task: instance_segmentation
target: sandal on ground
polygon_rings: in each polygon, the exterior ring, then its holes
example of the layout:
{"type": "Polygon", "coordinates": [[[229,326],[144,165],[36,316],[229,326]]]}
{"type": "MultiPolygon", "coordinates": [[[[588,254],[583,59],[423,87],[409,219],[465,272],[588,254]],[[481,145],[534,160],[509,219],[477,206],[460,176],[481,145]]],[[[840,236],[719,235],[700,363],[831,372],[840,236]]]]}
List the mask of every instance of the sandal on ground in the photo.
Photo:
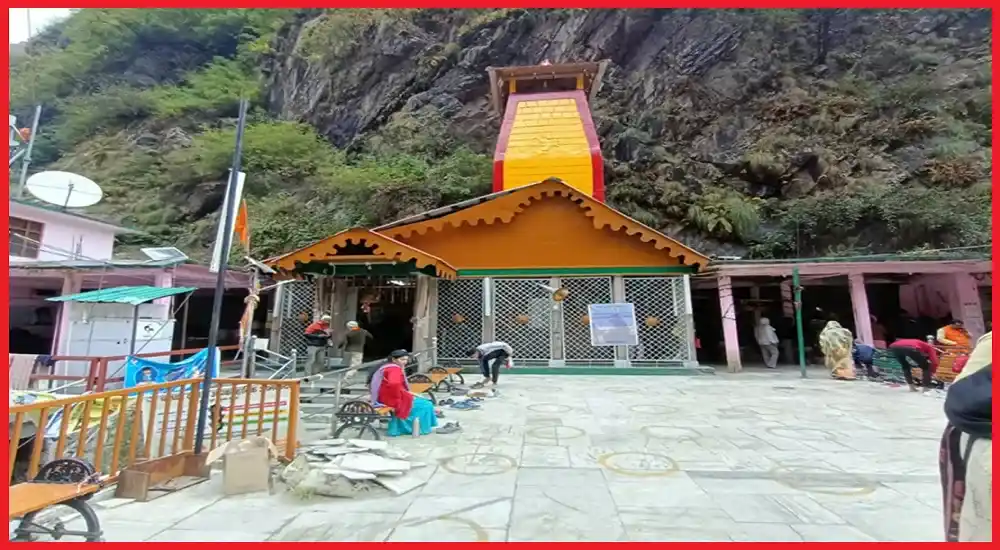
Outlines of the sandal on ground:
{"type": "Polygon", "coordinates": [[[463,430],[458,422],[450,422],[436,429],[436,433],[443,434],[449,434],[458,432],[463,430]]]}

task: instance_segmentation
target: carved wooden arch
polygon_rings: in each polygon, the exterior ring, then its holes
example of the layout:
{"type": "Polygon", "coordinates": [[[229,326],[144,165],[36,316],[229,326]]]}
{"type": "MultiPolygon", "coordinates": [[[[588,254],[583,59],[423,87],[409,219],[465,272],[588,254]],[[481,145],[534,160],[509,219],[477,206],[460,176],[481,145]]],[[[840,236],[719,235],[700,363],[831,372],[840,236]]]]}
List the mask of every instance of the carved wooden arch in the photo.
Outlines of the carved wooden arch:
{"type": "MultiPolygon", "coordinates": [[[[265,264],[276,270],[288,272],[293,271],[298,263],[321,262],[337,263],[339,255],[343,257],[342,249],[349,247],[363,246],[370,249],[370,254],[375,258],[403,263],[413,261],[418,268],[433,267],[438,276],[445,279],[457,279],[457,270],[442,259],[400,242],[390,237],[362,228],[351,228],[291,252],[266,260],[265,264]]],[[[348,258],[343,259],[357,264],[359,256],[351,253],[348,258]]]]}

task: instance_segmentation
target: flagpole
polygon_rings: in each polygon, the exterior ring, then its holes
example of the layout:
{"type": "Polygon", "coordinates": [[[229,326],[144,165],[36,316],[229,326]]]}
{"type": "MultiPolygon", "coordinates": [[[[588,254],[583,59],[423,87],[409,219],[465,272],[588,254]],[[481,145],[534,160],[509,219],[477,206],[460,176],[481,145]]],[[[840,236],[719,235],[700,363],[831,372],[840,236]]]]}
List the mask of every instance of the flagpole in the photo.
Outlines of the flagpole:
{"type": "Polygon", "coordinates": [[[221,363],[217,346],[229,253],[231,248],[233,231],[230,230],[236,206],[236,193],[241,166],[243,139],[245,129],[248,104],[247,99],[241,99],[235,139],[235,148],[224,201],[225,208],[220,220],[223,228],[219,263],[207,347],[209,354],[204,376],[204,382],[201,394],[194,452],[196,456],[202,452],[205,428],[208,414],[208,404],[215,366],[221,363]]]}

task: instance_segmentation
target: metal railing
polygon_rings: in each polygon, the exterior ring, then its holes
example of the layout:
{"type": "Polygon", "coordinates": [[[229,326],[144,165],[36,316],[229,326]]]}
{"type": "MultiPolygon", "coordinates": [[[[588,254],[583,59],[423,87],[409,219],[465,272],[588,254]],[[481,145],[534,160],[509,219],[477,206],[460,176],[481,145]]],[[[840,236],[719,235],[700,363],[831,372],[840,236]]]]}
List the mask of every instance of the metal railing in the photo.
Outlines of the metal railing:
{"type": "MultiPolygon", "coordinates": [[[[76,386],[82,384],[87,392],[100,392],[105,390],[108,385],[119,384],[124,381],[124,376],[116,376],[118,372],[112,372],[109,377],[109,363],[126,360],[127,355],[109,356],[78,356],[58,355],[51,358],[52,365],[48,373],[34,372],[30,375],[29,388],[36,391],[52,391],[56,385],[62,388],[76,386]],[[59,362],[86,362],[90,364],[86,375],[56,375],[54,365],[59,362]]],[[[178,355],[190,355],[200,352],[203,348],[193,348],[162,352],[140,353],[134,356],[141,358],[172,357],[178,355]]],[[[219,351],[232,351],[240,349],[238,345],[219,346],[219,351]]],[[[223,361],[220,366],[226,366],[234,361],[223,361]]]]}

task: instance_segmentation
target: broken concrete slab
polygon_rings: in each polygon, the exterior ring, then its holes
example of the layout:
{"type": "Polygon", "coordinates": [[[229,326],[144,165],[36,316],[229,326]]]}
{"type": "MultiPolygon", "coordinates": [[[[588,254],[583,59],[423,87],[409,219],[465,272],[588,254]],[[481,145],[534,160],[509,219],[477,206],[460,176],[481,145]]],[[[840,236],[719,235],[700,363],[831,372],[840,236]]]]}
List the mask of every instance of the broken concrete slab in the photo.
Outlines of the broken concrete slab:
{"type": "Polygon", "coordinates": [[[324,467],[322,470],[323,473],[329,475],[340,475],[351,480],[374,480],[377,476],[371,473],[344,469],[337,467],[324,467]]]}
{"type": "Polygon", "coordinates": [[[408,472],[404,475],[399,477],[390,477],[380,476],[374,482],[382,486],[395,496],[400,496],[416,489],[426,484],[434,473],[434,469],[430,468],[424,468],[417,470],[408,472]]]}
{"type": "Polygon", "coordinates": [[[337,438],[339,439],[323,439],[310,442],[304,445],[311,447],[317,446],[341,446],[346,444],[348,440],[337,438]]]}
{"type": "Polygon", "coordinates": [[[388,442],[384,441],[379,441],[355,439],[351,439],[346,442],[350,445],[366,449],[381,451],[387,450],[389,446],[388,442]]]}
{"type": "Polygon", "coordinates": [[[376,473],[396,471],[409,471],[411,467],[410,463],[406,461],[387,458],[369,453],[356,453],[339,456],[333,462],[342,468],[358,471],[376,473]]]}

